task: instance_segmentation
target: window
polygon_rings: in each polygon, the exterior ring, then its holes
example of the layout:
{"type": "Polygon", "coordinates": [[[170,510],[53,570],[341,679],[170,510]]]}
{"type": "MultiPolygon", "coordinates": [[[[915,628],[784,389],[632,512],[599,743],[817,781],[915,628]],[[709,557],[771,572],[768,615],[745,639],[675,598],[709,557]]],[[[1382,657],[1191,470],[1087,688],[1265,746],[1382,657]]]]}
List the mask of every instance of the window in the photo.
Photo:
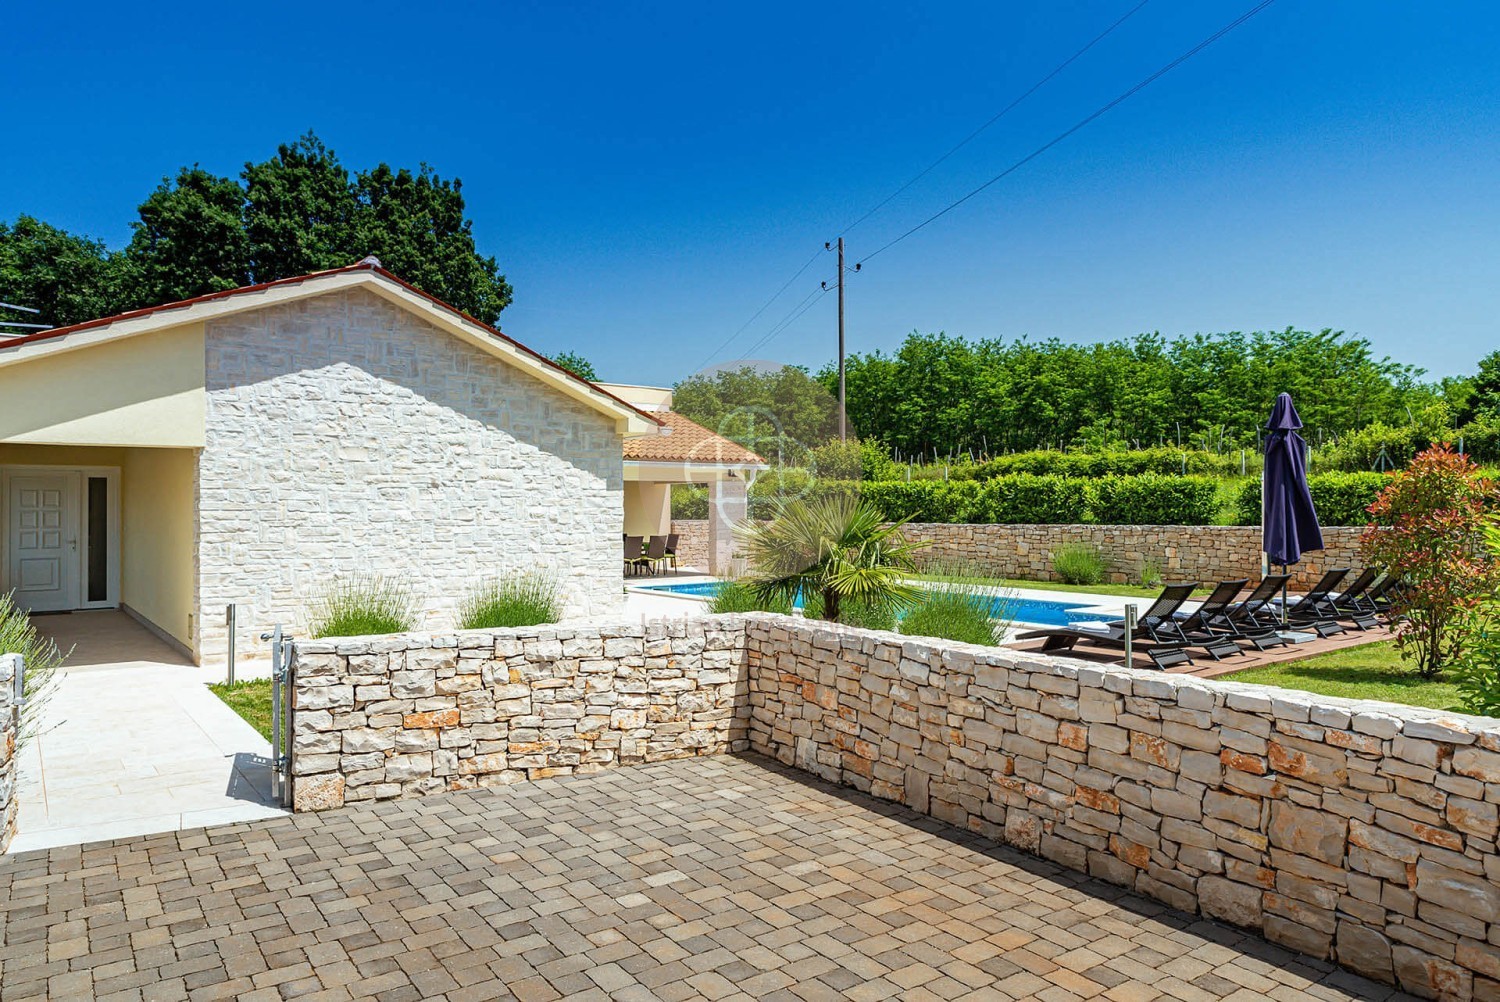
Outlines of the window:
{"type": "Polygon", "coordinates": [[[109,580],[108,569],[110,548],[109,529],[108,477],[90,475],[87,479],[86,500],[87,562],[86,573],[86,602],[107,602],[109,580]]]}

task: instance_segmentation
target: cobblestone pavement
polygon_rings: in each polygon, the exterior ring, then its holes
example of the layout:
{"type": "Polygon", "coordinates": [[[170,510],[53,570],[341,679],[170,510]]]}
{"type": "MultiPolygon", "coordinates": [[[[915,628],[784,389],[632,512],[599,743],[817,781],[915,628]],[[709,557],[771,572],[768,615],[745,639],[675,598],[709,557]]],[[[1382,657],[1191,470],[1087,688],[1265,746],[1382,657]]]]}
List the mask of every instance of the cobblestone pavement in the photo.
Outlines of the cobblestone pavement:
{"type": "Polygon", "coordinates": [[[719,756],[628,768],[582,777],[27,853],[0,859],[0,993],[4,999],[447,999],[992,999],[1223,1000],[1388,999],[1398,994],[1223,926],[1201,921],[886,804],[832,788],[758,759],[719,756]]]}

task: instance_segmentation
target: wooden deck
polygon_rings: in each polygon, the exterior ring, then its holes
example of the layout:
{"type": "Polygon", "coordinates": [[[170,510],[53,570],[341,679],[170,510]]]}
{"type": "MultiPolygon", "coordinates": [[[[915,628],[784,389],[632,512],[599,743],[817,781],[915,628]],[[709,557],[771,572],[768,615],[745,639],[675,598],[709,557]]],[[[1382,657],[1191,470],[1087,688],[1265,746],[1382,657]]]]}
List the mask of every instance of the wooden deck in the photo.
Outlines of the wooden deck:
{"type": "MultiPolygon", "coordinates": [[[[1216,662],[1208,654],[1196,654],[1193,664],[1177,665],[1164,671],[1175,674],[1189,674],[1202,678],[1222,677],[1244,670],[1268,665],[1302,660],[1332,651],[1361,646],[1391,639],[1392,632],[1384,627],[1367,630],[1348,629],[1345,633],[1327,638],[1317,638],[1303,643],[1286,645],[1265,651],[1257,651],[1252,647],[1240,656],[1216,662]]],[[[1123,665],[1123,651],[1080,642],[1071,652],[1054,652],[1059,656],[1118,666],[1123,665]]],[[[1018,651],[1039,652],[1043,640],[1005,645],[1018,651]]],[[[1156,668],[1144,653],[1136,652],[1133,667],[1150,670],[1156,668]]]]}

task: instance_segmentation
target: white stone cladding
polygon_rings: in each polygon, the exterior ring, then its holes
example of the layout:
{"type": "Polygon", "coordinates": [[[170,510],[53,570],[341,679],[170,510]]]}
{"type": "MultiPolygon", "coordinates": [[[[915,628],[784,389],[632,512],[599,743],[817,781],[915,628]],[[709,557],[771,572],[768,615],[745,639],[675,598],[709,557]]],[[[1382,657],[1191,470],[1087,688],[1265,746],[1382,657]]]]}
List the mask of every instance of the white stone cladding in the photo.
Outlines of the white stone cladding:
{"type": "Polygon", "coordinates": [[[224,605],[238,603],[240,658],[265,653],[257,635],[277,622],[303,632],[313,599],[334,577],[376,572],[406,581],[418,601],[423,629],[452,629],[458,602],[482,580],[510,570],[544,567],[560,578],[567,617],[615,614],[623,608],[620,533],[623,522],[622,438],[613,420],[364,289],[332,293],[210,322],[206,329],[206,443],[199,462],[199,657],[204,665],[223,663],[226,650],[224,605]]]}

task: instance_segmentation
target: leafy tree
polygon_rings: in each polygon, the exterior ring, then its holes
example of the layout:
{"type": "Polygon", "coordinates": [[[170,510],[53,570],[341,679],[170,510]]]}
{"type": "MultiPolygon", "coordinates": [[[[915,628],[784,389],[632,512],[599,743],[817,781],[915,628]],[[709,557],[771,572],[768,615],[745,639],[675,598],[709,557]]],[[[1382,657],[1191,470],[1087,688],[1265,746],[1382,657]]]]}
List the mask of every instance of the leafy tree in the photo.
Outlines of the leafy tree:
{"type": "Polygon", "coordinates": [[[310,132],[262,163],[246,163],[239,180],[218,176],[196,165],[165,179],[139,206],[132,237],[124,251],[113,255],[99,243],[67,234],[25,215],[9,226],[0,223],[0,291],[42,309],[45,322],[61,324],[350,264],[372,253],[397,276],[485,323],[494,323],[514,294],[494,259],[478,253],[459,180],[444,180],[425,164],[416,172],[383,164],[354,175],[310,132]]]}
{"type": "Polygon", "coordinates": [[[800,593],[807,596],[807,614],[841,623],[841,604],[847,602],[875,608],[892,608],[912,602],[916,592],[903,580],[915,567],[913,556],[919,545],[908,542],[901,532],[902,522],[886,522],[880,510],[849,497],[826,497],[811,501],[796,501],[778,505],[769,523],[751,521],[735,527],[753,571],[751,582],[761,601],[792,600],[800,593]]]}
{"type": "MultiPolygon", "coordinates": [[[[1486,596],[1467,621],[1469,640],[1464,652],[1453,666],[1454,679],[1464,709],[1473,714],[1500,717],[1500,590],[1486,596]]],[[[1490,554],[1500,554],[1500,515],[1491,515],[1484,527],[1484,545],[1490,554]]]]}
{"type": "Polygon", "coordinates": [[[348,172],[311,131],[291,145],[280,145],[276,156],[259,164],[247,163],[242,174],[245,190],[244,225],[255,280],[261,282],[344,266],[365,256],[354,243],[354,223],[359,204],[348,172]]]}
{"type": "Polygon", "coordinates": [[[553,362],[576,375],[590,381],[598,381],[599,377],[592,363],[582,355],[574,352],[564,352],[556,355],[552,358],[553,362]]]}
{"type": "Polygon", "coordinates": [[[472,221],[466,218],[461,180],[444,181],[425,163],[415,175],[408,169],[395,170],[384,163],[358,174],[354,188],[359,205],[354,219],[353,246],[361,248],[359,255],[374,254],[394,274],[485,323],[494,323],[514,294],[493,257],[479,256],[472,233],[472,221]]]}
{"type": "Polygon", "coordinates": [[[1480,360],[1477,373],[1470,385],[1470,392],[1457,419],[1463,424],[1476,421],[1500,419],[1500,350],[1495,350],[1480,360]]]}
{"type": "Polygon", "coordinates": [[[251,282],[250,243],[243,228],[244,192],[235,180],[217,176],[197,166],[181,169],[175,178],[166,178],[138,208],[139,219],[132,224],[133,236],[125,252],[126,306],[131,307],[151,306],[243,286],[251,282]]]}
{"type": "MultiPolygon", "coordinates": [[[[1255,446],[1271,400],[1283,389],[1295,395],[1314,444],[1375,421],[1405,423],[1424,408],[1443,407],[1461,388],[1423,386],[1420,370],[1374,356],[1367,341],[1330,330],[1312,332],[1289,329],[1271,332],[1202,334],[1168,340],[1156,333],[1086,345],[1055,340],[967,340],[943,334],[912,333],[896,352],[851,356],[847,365],[850,418],[862,435],[876,437],[906,457],[940,457],[1037,449],[1106,449],[1166,445],[1217,451],[1255,446]]],[[[837,371],[830,365],[817,374],[826,387],[834,387],[837,371]]]]}
{"type": "Polygon", "coordinates": [[[1367,561],[1398,577],[1403,584],[1392,596],[1392,619],[1395,624],[1395,642],[1404,659],[1414,661],[1421,677],[1432,678],[1464,655],[1473,623],[1473,612],[1500,579],[1500,560],[1478,543],[1496,504],[1496,486],[1481,476],[1478,467],[1445,445],[1436,445],[1417,455],[1406,469],[1398,473],[1369,508],[1375,523],[1362,537],[1362,552],[1367,561]]]}
{"type": "Polygon", "coordinates": [[[673,408],[685,416],[767,457],[779,456],[786,461],[800,461],[806,448],[822,444],[837,435],[838,417],[836,397],[801,367],[788,366],[767,370],[745,365],[736,369],[721,369],[710,375],[696,375],[675,384],[673,408]]]}
{"type": "MultiPolygon", "coordinates": [[[[120,263],[117,256],[110,253],[101,242],[68,233],[27,215],[22,215],[10,226],[0,221],[0,300],[40,310],[40,316],[16,314],[14,320],[64,326],[117,312],[120,263]]],[[[0,328],[14,335],[25,329],[0,328]]]]}

